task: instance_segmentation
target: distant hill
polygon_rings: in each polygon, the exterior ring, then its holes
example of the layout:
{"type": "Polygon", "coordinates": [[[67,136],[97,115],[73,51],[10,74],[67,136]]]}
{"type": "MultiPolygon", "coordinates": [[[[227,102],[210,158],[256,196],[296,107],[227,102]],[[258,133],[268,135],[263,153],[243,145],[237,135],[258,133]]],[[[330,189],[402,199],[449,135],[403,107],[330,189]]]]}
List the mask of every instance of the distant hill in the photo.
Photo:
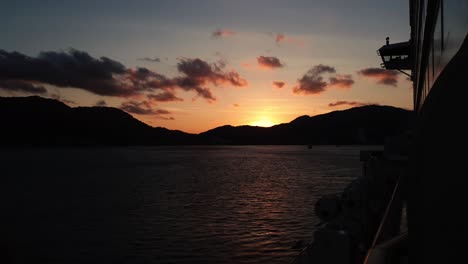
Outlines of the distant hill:
{"type": "Polygon", "coordinates": [[[195,135],[159,127],[154,128],[134,118],[129,114],[119,109],[110,107],[78,107],[72,108],[58,101],[35,96],[29,97],[0,97],[0,118],[1,130],[0,145],[130,145],[188,144],[193,142],[195,135]]]}
{"type": "Polygon", "coordinates": [[[331,144],[383,144],[386,138],[408,130],[412,111],[388,106],[379,106],[375,105],[358,107],[311,117],[307,116],[301,116],[290,122],[268,128],[248,126],[222,126],[196,135],[174,130],[158,127],[151,127],[119,109],[110,107],[77,107],[73,108],[55,100],[34,96],[30,97],[0,97],[0,116],[1,130],[0,145],[20,146],[35,145],[170,145],[215,144],[331,144]]]}
{"type": "Polygon", "coordinates": [[[383,144],[386,138],[397,135],[409,129],[412,111],[388,106],[369,105],[315,116],[301,116],[288,123],[281,124],[268,128],[245,126],[234,127],[230,126],[219,127],[200,134],[200,136],[206,141],[214,143],[235,144],[383,144]]]}

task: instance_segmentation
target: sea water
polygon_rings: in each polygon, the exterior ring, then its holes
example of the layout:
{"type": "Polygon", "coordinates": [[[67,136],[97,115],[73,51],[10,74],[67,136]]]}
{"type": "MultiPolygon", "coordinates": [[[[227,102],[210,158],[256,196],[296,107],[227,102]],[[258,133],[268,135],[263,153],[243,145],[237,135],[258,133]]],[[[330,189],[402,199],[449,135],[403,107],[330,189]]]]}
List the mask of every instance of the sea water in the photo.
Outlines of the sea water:
{"type": "Polygon", "coordinates": [[[310,242],[319,220],[314,213],[315,202],[324,194],[339,193],[351,181],[362,173],[362,165],[359,160],[359,150],[364,149],[378,149],[378,147],[345,146],[276,146],[181,146],[173,147],[38,148],[0,149],[1,197],[0,253],[7,263],[246,263],[290,263],[300,250],[297,246],[310,242]]]}

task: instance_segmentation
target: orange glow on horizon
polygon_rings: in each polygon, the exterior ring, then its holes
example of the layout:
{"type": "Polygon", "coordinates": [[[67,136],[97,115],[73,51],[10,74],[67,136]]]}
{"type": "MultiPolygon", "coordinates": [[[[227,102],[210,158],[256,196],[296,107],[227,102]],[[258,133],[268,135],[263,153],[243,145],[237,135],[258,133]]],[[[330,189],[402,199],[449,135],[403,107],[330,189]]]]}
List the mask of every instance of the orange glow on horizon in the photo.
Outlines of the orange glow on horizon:
{"type": "Polygon", "coordinates": [[[256,120],[249,123],[250,126],[268,127],[270,127],[276,125],[277,123],[272,121],[270,118],[266,117],[262,117],[262,118],[256,120]]]}

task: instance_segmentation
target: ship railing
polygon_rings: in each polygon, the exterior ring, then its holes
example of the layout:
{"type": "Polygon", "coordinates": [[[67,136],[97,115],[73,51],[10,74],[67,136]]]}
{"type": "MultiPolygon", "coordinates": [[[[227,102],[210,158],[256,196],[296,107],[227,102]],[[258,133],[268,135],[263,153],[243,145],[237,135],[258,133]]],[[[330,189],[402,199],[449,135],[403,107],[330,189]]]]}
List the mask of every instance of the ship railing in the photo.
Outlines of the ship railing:
{"type": "Polygon", "coordinates": [[[390,199],[387,205],[386,209],[370,247],[364,260],[364,264],[400,263],[408,263],[408,234],[406,229],[394,235],[390,226],[394,224],[396,215],[401,215],[401,197],[402,193],[401,180],[401,175],[395,185],[390,199]]]}

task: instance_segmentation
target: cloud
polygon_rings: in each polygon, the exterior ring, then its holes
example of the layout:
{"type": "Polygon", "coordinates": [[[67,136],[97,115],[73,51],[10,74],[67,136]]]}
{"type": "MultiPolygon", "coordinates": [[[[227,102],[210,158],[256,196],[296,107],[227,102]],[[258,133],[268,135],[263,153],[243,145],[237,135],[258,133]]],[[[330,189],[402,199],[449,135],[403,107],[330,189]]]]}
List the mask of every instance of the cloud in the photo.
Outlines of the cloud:
{"type": "Polygon", "coordinates": [[[345,105],[350,106],[359,106],[372,105],[376,105],[373,103],[368,103],[353,101],[337,101],[328,104],[329,107],[333,107],[345,105]]]}
{"type": "Polygon", "coordinates": [[[168,91],[164,91],[164,92],[157,94],[149,94],[148,97],[151,100],[159,102],[163,102],[178,101],[183,101],[183,99],[177,97],[175,94],[168,91]]]}
{"type": "Polygon", "coordinates": [[[36,85],[32,83],[19,80],[4,80],[0,79],[0,89],[16,92],[24,92],[34,94],[43,94],[47,93],[47,91],[44,87],[40,85],[36,85]]]}
{"type": "Polygon", "coordinates": [[[159,62],[161,61],[160,58],[154,57],[156,58],[143,57],[145,58],[139,58],[138,60],[142,61],[151,62],[159,62]]]}
{"type": "Polygon", "coordinates": [[[239,107],[241,105],[237,104],[233,104],[234,107],[239,107]]]}
{"type": "Polygon", "coordinates": [[[68,52],[42,52],[35,58],[27,56],[17,52],[7,52],[0,49],[0,79],[24,80],[25,81],[45,83],[60,87],[76,87],[101,95],[114,95],[118,96],[131,94],[132,91],[115,79],[114,75],[124,74],[126,71],[125,67],[120,63],[105,57],[98,59],[93,58],[85,52],[78,51],[73,49],[68,52]]]}
{"type": "Polygon", "coordinates": [[[98,95],[107,96],[129,97],[133,96],[157,93],[153,99],[158,100],[177,100],[174,90],[193,91],[199,96],[210,102],[216,99],[208,86],[214,86],[225,85],[241,87],[247,85],[247,81],[234,71],[225,71],[226,63],[222,61],[210,64],[200,59],[183,59],[178,63],[177,67],[181,75],[170,78],[141,66],[135,69],[125,67],[120,62],[104,57],[97,59],[85,52],[72,49],[66,52],[42,52],[36,57],[32,57],[16,52],[9,52],[0,50],[0,83],[4,84],[1,88],[13,90],[11,83],[22,84],[15,89],[38,94],[46,91],[40,84],[48,84],[62,88],[78,88],[98,95]]]}
{"type": "Polygon", "coordinates": [[[100,101],[96,102],[95,106],[103,107],[108,105],[107,104],[105,101],[106,100],[98,100],[100,101]]]}
{"type": "Polygon", "coordinates": [[[380,68],[366,68],[359,71],[358,72],[360,75],[377,80],[378,85],[379,84],[393,86],[397,86],[398,80],[398,76],[400,72],[392,70],[388,70],[380,68]]]}
{"type": "Polygon", "coordinates": [[[164,120],[175,120],[175,118],[173,117],[168,117],[160,116],[156,116],[156,118],[164,120]]]}
{"type": "Polygon", "coordinates": [[[275,40],[277,43],[278,43],[286,40],[286,36],[284,34],[280,33],[278,33],[277,35],[276,33],[275,40]]]}
{"type": "Polygon", "coordinates": [[[67,52],[41,52],[38,57],[30,57],[17,52],[7,52],[0,49],[0,79],[20,80],[50,84],[60,87],[76,87],[101,95],[114,95],[118,96],[132,94],[131,88],[124,85],[115,78],[114,75],[120,75],[126,72],[125,66],[118,62],[105,57],[97,59],[91,57],[88,53],[72,49],[67,52]]]}
{"type": "Polygon", "coordinates": [[[123,102],[119,108],[129,113],[132,113],[142,115],[150,115],[154,114],[154,112],[149,102],[145,101],[140,102],[132,101],[126,101],[128,102],[123,102]]]}
{"type": "Polygon", "coordinates": [[[294,87],[293,88],[293,92],[297,94],[317,94],[322,93],[327,85],[327,83],[322,81],[322,77],[315,78],[308,75],[304,75],[299,81],[299,85],[294,87]]]}
{"type": "Polygon", "coordinates": [[[323,80],[321,74],[326,73],[334,73],[336,72],[335,68],[327,65],[320,64],[313,67],[304,75],[298,80],[298,85],[293,88],[293,92],[297,94],[318,94],[324,92],[327,86],[327,82],[323,80]]]}
{"type": "Polygon", "coordinates": [[[212,36],[215,38],[228,37],[232,36],[236,34],[236,32],[230,30],[224,29],[218,29],[212,33],[212,36]]]}
{"type": "Polygon", "coordinates": [[[352,75],[346,74],[337,74],[335,68],[327,65],[320,64],[313,67],[305,74],[298,80],[298,85],[293,87],[293,93],[309,95],[310,94],[319,94],[323,92],[328,88],[332,87],[341,88],[350,88],[354,84],[354,80],[352,79],[352,75]],[[324,80],[323,74],[335,74],[329,77],[329,82],[324,80]]]}
{"type": "Polygon", "coordinates": [[[68,104],[76,105],[76,103],[74,101],[65,99],[66,98],[62,98],[60,95],[56,94],[51,94],[50,97],[51,98],[55,100],[59,101],[63,103],[68,104]]]}
{"type": "Polygon", "coordinates": [[[271,69],[284,67],[284,65],[279,59],[275,57],[259,56],[258,58],[257,56],[257,61],[260,66],[264,68],[271,69]]]}
{"type": "Polygon", "coordinates": [[[332,86],[340,88],[349,88],[354,84],[354,80],[353,80],[351,75],[347,74],[348,75],[340,75],[338,74],[334,77],[330,77],[329,80],[329,85],[332,86]]]}
{"type": "Polygon", "coordinates": [[[195,90],[198,94],[200,96],[208,100],[216,100],[216,99],[208,88],[202,87],[207,84],[211,84],[216,86],[223,85],[229,85],[237,87],[245,87],[249,83],[244,79],[235,71],[229,71],[227,72],[223,71],[224,65],[214,64],[211,65],[204,61],[198,58],[194,59],[181,59],[176,68],[182,73],[186,75],[185,77],[180,77],[175,79],[175,84],[185,90],[195,90]]]}
{"type": "Polygon", "coordinates": [[[162,109],[153,109],[151,104],[147,101],[136,102],[131,100],[132,101],[129,101],[123,102],[119,108],[129,113],[141,115],[153,115],[159,118],[167,120],[174,120],[174,118],[170,117],[165,117],[164,115],[170,114],[170,112],[166,110],[162,109]]]}
{"type": "Polygon", "coordinates": [[[275,41],[278,45],[281,43],[289,43],[298,46],[304,46],[304,41],[303,41],[299,39],[287,36],[285,34],[281,33],[278,33],[274,35],[275,41]]]}
{"type": "Polygon", "coordinates": [[[283,88],[285,84],[285,82],[281,81],[273,81],[273,86],[277,88],[283,88]]]}
{"type": "Polygon", "coordinates": [[[336,72],[335,68],[327,65],[320,64],[315,66],[308,71],[308,74],[315,76],[317,76],[324,73],[336,73],[336,72]]]}

